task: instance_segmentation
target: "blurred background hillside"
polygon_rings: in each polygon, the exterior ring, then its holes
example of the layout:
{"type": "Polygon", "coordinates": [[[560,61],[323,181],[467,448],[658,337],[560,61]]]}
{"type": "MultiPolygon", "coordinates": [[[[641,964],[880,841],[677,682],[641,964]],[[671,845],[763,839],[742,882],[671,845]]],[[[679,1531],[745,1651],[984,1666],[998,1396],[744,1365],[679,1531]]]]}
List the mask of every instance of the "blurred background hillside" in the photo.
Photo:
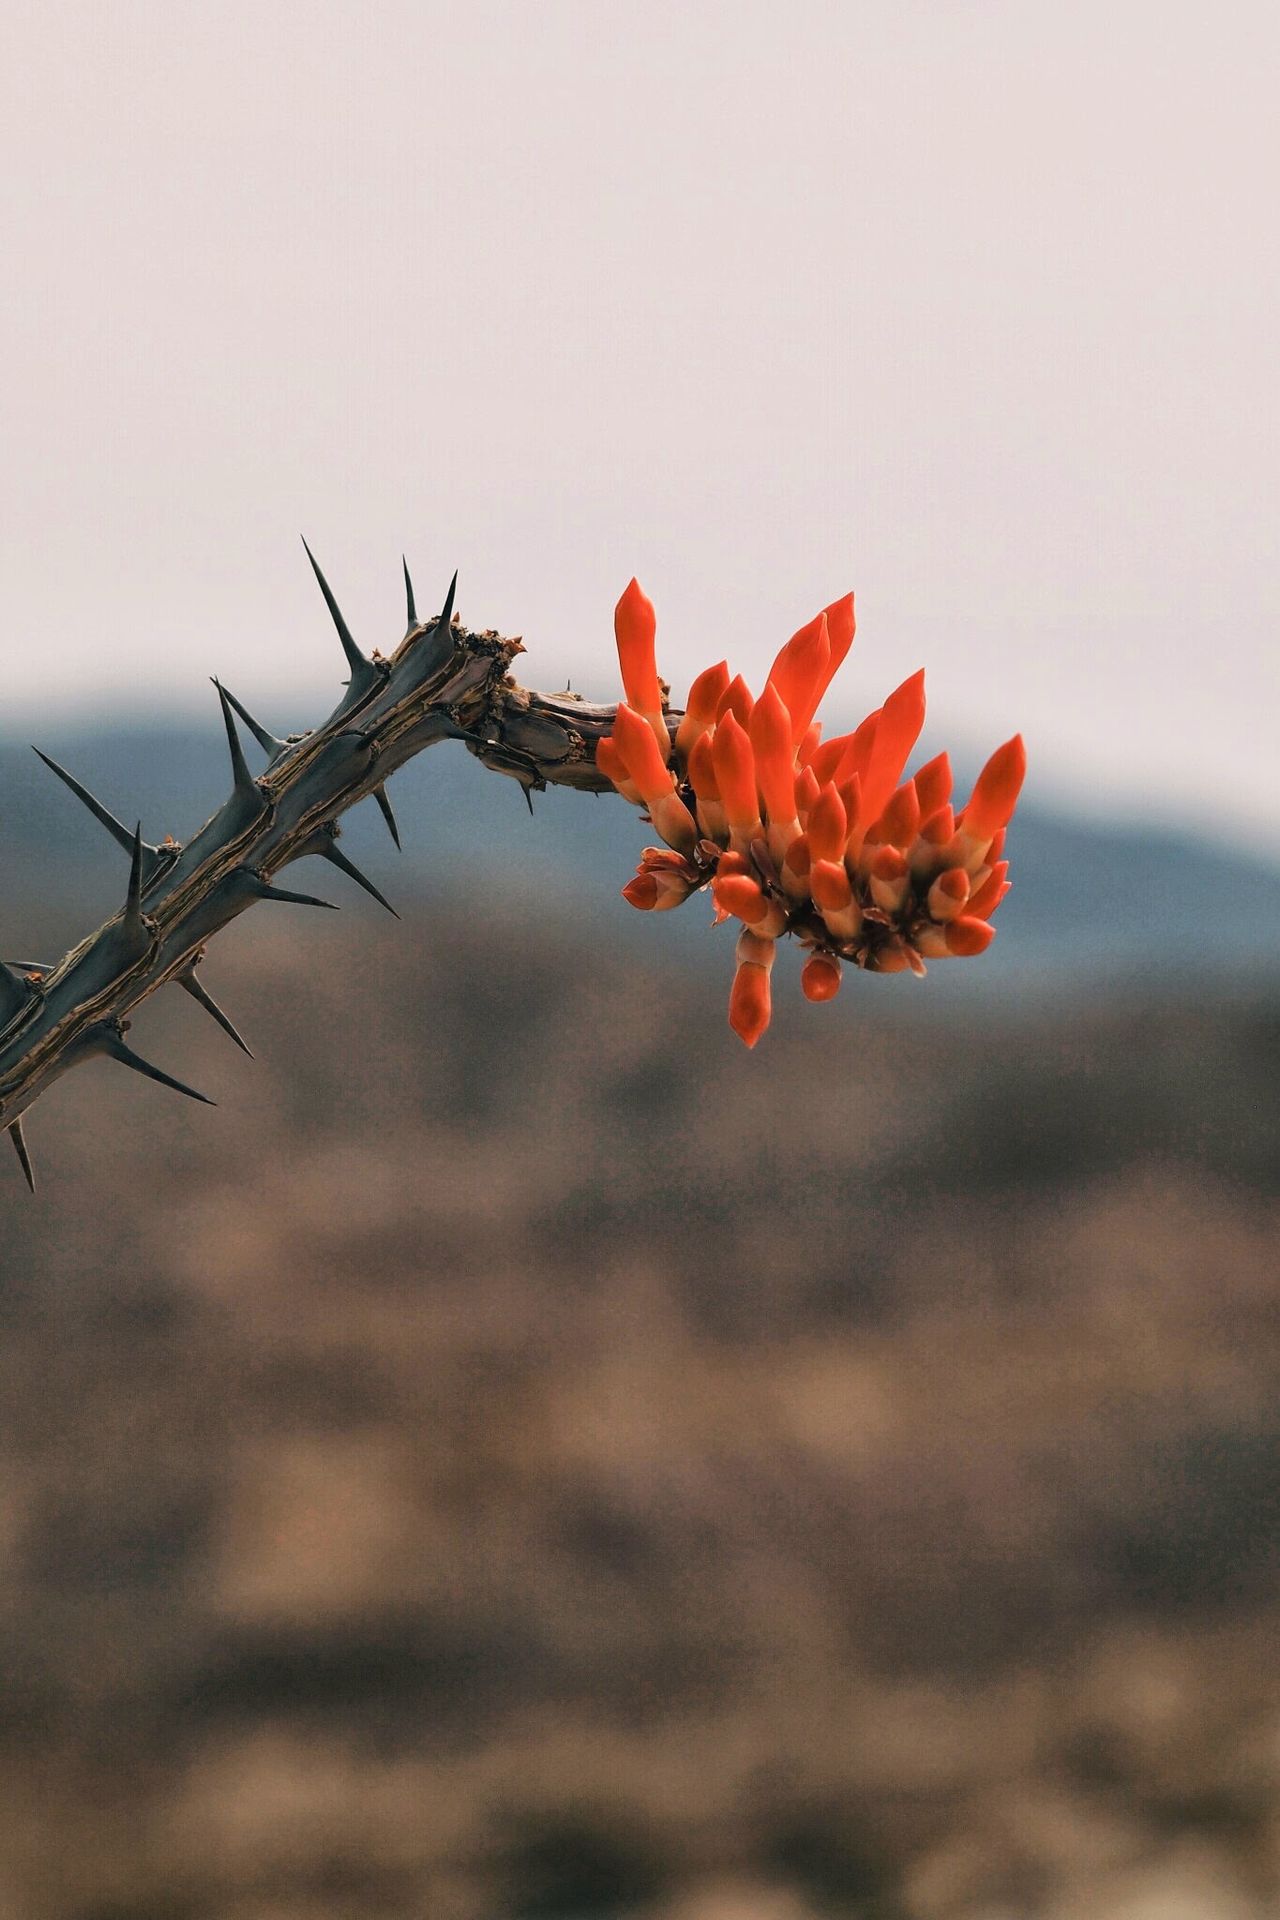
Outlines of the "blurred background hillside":
{"type": "MultiPolygon", "coordinates": [[[[1030,813],[1010,837],[1016,882],[992,954],[917,981],[852,978],[833,1007],[810,1008],[782,964],[774,1029],[749,1057],[724,1023],[730,955],[699,903],[657,923],[617,898],[645,832],[621,803],[548,796],[529,821],[516,788],[447,747],[397,778],[407,857],[398,863],[371,806],[344,841],[405,912],[401,927],[329,871],[308,877],[348,912],[256,909],[221,937],[206,973],[259,1055],[250,1064],[187,1001],[143,1010],[137,1044],[221,1101],[212,1111],[97,1064],[60,1083],[28,1126],[43,1184],[34,1202],[8,1169],[0,1314],[0,1909],[58,1920],[328,1920],[328,1916],[861,1920],[1256,1920],[1280,1900],[1280,1301],[1276,1288],[1279,1019],[1273,962],[1279,883],[1263,866],[1216,871],[1193,840],[1144,841],[1030,813]]],[[[57,952],[116,903],[123,860],[22,745],[2,753],[6,828],[5,947],[57,952]]],[[[210,725],[169,740],[41,738],[114,803],[186,835],[224,780],[210,725]]]]}

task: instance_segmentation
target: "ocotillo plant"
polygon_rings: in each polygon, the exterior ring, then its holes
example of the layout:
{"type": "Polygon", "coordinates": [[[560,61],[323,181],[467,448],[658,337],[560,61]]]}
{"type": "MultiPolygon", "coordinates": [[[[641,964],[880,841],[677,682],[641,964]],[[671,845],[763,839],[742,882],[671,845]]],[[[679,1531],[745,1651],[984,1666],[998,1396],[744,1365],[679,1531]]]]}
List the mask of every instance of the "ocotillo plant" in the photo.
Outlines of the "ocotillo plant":
{"type": "Polygon", "coordinates": [[[769,971],[778,937],[792,936],[810,951],[801,982],[810,1000],[833,997],[845,962],[874,972],[923,971],[926,958],[979,954],[994,936],[989,920],[1007,889],[1003,841],[1026,764],[1017,735],[988,761],[963,812],[952,811],[950,765],[942,754],[903,783],[901,776],[924,719],[923,674],[913,675],[852,733],[824,741],[814,713],[855,636],[852,594],[828,607],[782,647],[758,702],[724,662],[697,676],[684,711],[672,708],[656,667],[654,609],[633,579],[615,608],[615,631],[626,701],[614,707],[523,689],[508,672],[522,641],[467,629],[453,615],[456,575],[438,617],[420,620],[406,563],[407,630],[390,657],[362,652],[310,549],[306,549],[350,670],[333,713],[315,730],[278,739],[215,679],[231,761],[231,794],[190,841],[153,844],[129,829],[53,759],[39,755],[130,856],[123,908],[58,961],[0,960],[0,1124],[10,1133],[29,1186],[35,1186],[22,1118],[42,1092],[73,1065],[103,1055],[199,1101],[207,1097],[143,1059],[125,1040],[134,1008],[171,981],[191,995],[247,1054],[250,1049],[202,983],[198,970],[210,937],[257,900],[330,907],[332,903],[275,885],[275,876],[297,858],[319,853],[389,908],[382,894],[337,846],[341,814],[371,796],[400,846],[386,780],[417,752],[444,739],[459,739],[484,765],[518,779],[527,796],[551,783],[599,793],[613,788],[643,809],[666,846],[647,849],[624,895],[638,909],[667,910],[709,887],[716,919],[740,921],[729,1020],[750,1047],[770,1023],[769,971]],[[256,778],[245,758],[237,717],[267,758],[256,778]]]}

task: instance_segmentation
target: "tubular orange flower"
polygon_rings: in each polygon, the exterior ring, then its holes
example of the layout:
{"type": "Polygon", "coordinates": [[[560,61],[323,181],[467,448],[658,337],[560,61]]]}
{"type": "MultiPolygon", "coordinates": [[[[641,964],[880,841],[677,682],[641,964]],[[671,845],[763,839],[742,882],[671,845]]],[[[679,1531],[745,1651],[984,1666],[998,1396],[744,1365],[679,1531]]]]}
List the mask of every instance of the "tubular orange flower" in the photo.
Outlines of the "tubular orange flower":
{"type": "Polygon", "coordinates": [[[656,618],[653,606],[634,577],[616,604],[614,617],[615,636],[624,688],[628,703],[651,727],[665,763],[670,753],[670,740],[663,712],[663,701],[655,654],[656,618]]]}
{"type": "Polygon", "coordinates": [[[685,712],[678,726],[675,743],[676,754],[687,763],[694,744],[715,724],[720,703],[727,693],[730,683],[730,675],[727,661],[722,661],[712,667],[704,670],[691,685],[685,712]]]}
{"type": "Polygon", "coordinates": [[[771,1015],[771,1000],[769,974],[773,963],[775,943],[744,929],[737,943],[736,956],[737,964],[729,1005],[729,1023],[748,1047],[752,1049],[769,1026],[771,1015]]]}
{"type": "Polygon", "coordinates": [[[768,684],[774,685],[792,718],[793,741],[797,746],[804,737],[829,678],[831,647],[826,613],[824,612],[794,634],[777,656],[768,676],[768,684]]]}
{"type": "Polygon", "coordinates": [[[597,748],[597,765],[624,797],[647,810],[668,847],[648,849],[623,895],[643,911],[665,911],[709,885],[717,920],[740,922],[729,1021],[749,1047],[757,1044],[772,1016],[769,975],[777,938],[792,934],[809,950],[800,981],[806,998],[818,1003],[835,997],[845,964],[883,973],[924,973],[926,960],[979,955],[995,938],[991,918],[1008,890],[1005,836],[1025,775],[1025,751],[1016,735],[987,760],[964,810],[953,812],[951,766],[944,752],[904,778],[925,715],[923,672],[912,674],[852,732],[823,741],[815,707],[855,638],[853,597],[836,600],[794,634],[777,655],[759,700],[723,661],[697,676],[671,741],[653,649],[654,610],[633,580],[617,606],[615,626],[627,700],[618,707],[613,732],[597,748]]]}

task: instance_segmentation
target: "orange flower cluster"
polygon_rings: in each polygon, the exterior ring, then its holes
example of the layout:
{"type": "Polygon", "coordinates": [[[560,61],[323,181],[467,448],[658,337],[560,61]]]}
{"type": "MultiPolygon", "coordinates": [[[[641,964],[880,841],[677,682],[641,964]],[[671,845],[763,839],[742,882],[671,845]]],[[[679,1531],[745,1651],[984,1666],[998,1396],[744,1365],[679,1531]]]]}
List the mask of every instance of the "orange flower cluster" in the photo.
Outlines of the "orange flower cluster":
{"type": "Polygon", "coordinates": [[[855,638],[853,594],[827,607],[781,648],[758,701],[723,661],[697,676],[672,736],[656,664],[654,608],[633,578],[615,609],[615,631],[625,695],[611,734],[597,746],[597,764],[626,800],[644,809],[666,846],[646,849],[624,896],[637,909],[663,912],[709,885],[719,921],[734,917],[741,923],[729,1023],[750,1048],[764,1033],[771,1017],[770,973],[778,937],[790,935],[811,951],[800,978],[807,999],[825,1002],[839,991],[844,961],[871,971],[924,973],[926,959],[977,955],[995,938],[990,919],[1009,888],[1002,846],[1025,774],[1025,747],[1017,734],[991,755],[962,810],[952,808],[952,772],[945,752],[902,779],[926,713],[922,671],[910,677],[852,732],[824,740],[815,710],[855,638]]]}

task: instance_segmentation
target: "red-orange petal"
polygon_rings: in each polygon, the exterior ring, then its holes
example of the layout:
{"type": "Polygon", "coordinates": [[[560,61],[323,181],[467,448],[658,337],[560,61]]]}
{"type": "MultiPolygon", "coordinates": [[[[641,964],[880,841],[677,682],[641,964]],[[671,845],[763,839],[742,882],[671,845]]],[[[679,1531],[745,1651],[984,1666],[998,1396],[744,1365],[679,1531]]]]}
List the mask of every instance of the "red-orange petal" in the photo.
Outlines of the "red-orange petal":
{"type": "Polygon", "coordinates": [[[658,883],[652,872],[640,872],[622,888],[622,895],[635,909],[649,912],[655,908],[658,895],[658,883]]]}
{"type": "Polygon", "coordinates": [[[656,616],[653,606],[634,577],[616,604],[614,616],[615,635],[622,678],[628,704],[640,714],[658,714],[661,710],[662,700],[655,655],[656,616]]]}

